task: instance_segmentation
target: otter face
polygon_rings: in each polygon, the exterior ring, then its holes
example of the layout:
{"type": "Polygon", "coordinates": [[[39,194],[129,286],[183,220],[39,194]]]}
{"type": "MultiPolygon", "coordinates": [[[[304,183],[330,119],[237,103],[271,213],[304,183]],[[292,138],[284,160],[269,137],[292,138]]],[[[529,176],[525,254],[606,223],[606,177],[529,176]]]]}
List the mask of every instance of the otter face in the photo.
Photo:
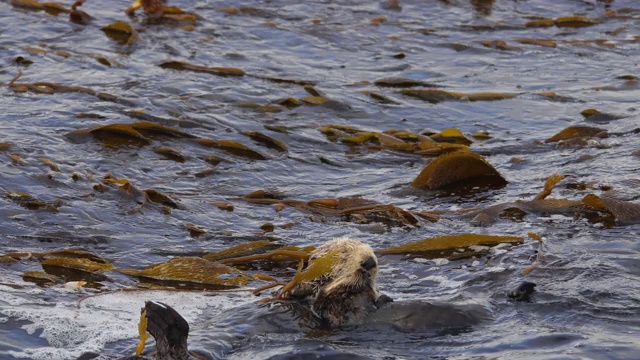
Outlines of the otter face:
{"type": "Polygon", "coordinates": [[[319,289],[318,297],[337,296],[349,296],[349,294],[370,293],[373,298],[377,297],[376,282],[378,267],[378,263],[377,258],[370,246],[359,241],[346,238],[340,238],[327,242],[312,253],[312,258],[337,250],[337,260],[327,280],[319,289]]]}

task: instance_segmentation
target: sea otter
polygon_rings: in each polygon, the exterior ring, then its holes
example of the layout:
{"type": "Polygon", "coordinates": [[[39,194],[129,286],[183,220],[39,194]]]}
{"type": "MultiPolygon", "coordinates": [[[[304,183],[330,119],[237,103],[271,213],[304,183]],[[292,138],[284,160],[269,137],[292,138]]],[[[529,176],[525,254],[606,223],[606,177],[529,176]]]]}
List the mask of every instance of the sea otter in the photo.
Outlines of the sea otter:
{"type": "Polygon", "coordinates": [[[361,323],[370,313],[391,300],[387,295],[380,296],[376,286],[376,281],[378,270],[378,263],[377,258],[370,246],[357,240],[344,237],[329,241],[314,250],[310,255],[308,268],[312,266],[313,262],[329,254],[333,255],[333,264],[330,272],[311,281],[298,284],[288,293],[283,297],[305,302],[317,317],[321,326],[333,328],[345,325],[361,323]]]}
{"type": "MultiPolygon", "coordinates": [[[[489,318],[489,314],[483,306],[475,304],[458,305],[449,303],[437,304],[420,301],[405,301],[395,302],[388,296],[379,294],[376,285],[378,270],[378,260],[370,246],[359,241],[347,238],[338,238],[325,243],[310,254],[307,269],[311,268],[316,260],[331,258],[331,271],[311,280],[296,284],[290,291],[280,295],[280,301],[272,302],[273,305],[292,315],[301,327],[340,328],[356,325],[365,330],[372,327],[392,328],[401,332],[430,332],[446,329],[466,329],[489,318]]],[[[173,359],[207,359],[187,350],[188,323],[174,309],[165,304],[147,300],[142,311],[146,311],[147,330],[156,340],[156,359],[164,360],[173,359]]],[[[242,322],[248,318],[238,310],[236,315],[242,322]]],[[[121,360],[147,359],[143,357],[129,357],[121,360]]],[[[258,319],[252,314],[253,321],[258,319]]],[[[268,312],[263,319],[268,319],[268,312]]]]}

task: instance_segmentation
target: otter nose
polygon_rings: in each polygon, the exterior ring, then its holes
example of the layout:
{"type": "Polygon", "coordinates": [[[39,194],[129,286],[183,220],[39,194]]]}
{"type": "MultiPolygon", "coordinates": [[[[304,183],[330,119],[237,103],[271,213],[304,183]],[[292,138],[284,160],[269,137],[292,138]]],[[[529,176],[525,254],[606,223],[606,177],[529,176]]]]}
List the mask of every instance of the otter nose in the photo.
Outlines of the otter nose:
{"type": "Polygon", "coordinates": [[[368,271],[377,266],[377,262],[375,258],[373,257],[368,257],[363,261],[361,263],[361,267],[366,270],[368,271]]]}

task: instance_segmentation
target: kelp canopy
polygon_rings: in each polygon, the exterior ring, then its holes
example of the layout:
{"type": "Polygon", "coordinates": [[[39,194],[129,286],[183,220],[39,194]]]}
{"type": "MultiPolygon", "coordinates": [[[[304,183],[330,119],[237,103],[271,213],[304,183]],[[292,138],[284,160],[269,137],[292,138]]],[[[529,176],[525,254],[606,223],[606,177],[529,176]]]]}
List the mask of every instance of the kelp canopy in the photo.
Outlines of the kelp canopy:
{"type": "MultiPolygon", "coordinates": [[[[76,358],[89,348],[115,357],[115,347],[136,336],[137,312],[148,295],[178,299],[190,323],[204,313],[215,319],[224,308],[271,298],[297,277],[304,281],[324,272],[312,266],[309,253],[329,239],[347,235],[371,245],[378,255],[380,292],[397,299],[490,302],[496,318],[483,329],[434,339],[367,332],[363,342],[355,332],[350,343],[320,334],[293,334],[297,338],[318,336],[337,352],[351,351],[365,357],[471,357],[490,352],[495,357],[603,357],[634,358],[638,352],[637,287],[640,147],[637,103],[640,84],[637,63],[640,10],[636,1],[452,1],[250,2],[151,0],[130,2],[13,0],[1,2],[0,135],[0,321],[9,340],[0,343],[0,358],[76,358]],[[506,295],[524,281],[538,284],[529,304],[510,303],[506,295]]],[[[252,338],[233,356],[251,358],[255,349],[272,349],[276,357],[293,344],[263,331],[259,344],[252,338]]],[[[311,342],[295,342],[302,354],[321,355],[311,342]]],[[[208,342],[189,336],[195,348],[208,342]]]]}

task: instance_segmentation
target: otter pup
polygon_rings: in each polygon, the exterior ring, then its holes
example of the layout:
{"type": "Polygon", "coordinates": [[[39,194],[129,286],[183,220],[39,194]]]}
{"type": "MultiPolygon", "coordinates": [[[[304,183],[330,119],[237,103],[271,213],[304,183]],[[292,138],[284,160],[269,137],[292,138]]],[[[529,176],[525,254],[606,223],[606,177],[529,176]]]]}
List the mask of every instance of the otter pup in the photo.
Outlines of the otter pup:
{"type": "Polygon", "coordinates": [[[341,325],[345,325],[362,323],[366,317],[385,303],[392,301],[387,295],[380,296],[376,288],[377,269],[378,263],[377,258],[370,246],[359,241],[344,237],[329,241],[316,249],[310,254],[309,267],[316,260],[333,252],[333,264],[330,272],[311,281],[298,284],[288,293],[283,296],[290,299],[307,301],[311,310],[318,319],[321,327],[337,327],[341,325]]]}

